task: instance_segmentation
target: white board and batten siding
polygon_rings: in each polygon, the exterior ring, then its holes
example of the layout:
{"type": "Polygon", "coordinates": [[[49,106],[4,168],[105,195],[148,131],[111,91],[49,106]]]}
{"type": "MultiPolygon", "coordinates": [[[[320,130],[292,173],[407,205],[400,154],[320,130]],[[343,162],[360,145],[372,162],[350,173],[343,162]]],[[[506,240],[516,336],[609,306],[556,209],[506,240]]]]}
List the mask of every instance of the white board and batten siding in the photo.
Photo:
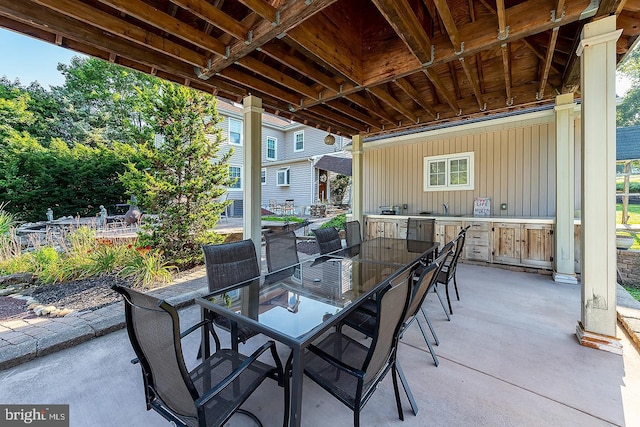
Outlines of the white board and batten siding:
{"type": "MultiPolygon", "coordinates": [[[[450,214],[473,215],[474,197],[488,197],[491,201],[491,216],[554,217],[556,209],[556,198],[555,123],[552,111],[545,114],[540,114],[533,119],[502,123],[498,120],[464,131],[441,132],[436,135],[422,134],[385,144],[384,140],[365,147],[363,161],[364,166],[363,191],[365,212],[379,212],[379,206],[408,204],[407,214],[423,212],[443,213],[443,204],[448,204],[450,214]],[[424,157],[446,155],[465,152],[474,152],[474,189],[457,191],[424,191],[424,157]],[[501,203],[507,203],[507,210],[501,210],[501,203]]],[[[576,206],[580,205],[579,192],[576,192],[576,206]]],[[[579,177],[579,162],[576,173],[579,177]]],[[[575,127],[579,130],[579,119],[575,127]]]]}

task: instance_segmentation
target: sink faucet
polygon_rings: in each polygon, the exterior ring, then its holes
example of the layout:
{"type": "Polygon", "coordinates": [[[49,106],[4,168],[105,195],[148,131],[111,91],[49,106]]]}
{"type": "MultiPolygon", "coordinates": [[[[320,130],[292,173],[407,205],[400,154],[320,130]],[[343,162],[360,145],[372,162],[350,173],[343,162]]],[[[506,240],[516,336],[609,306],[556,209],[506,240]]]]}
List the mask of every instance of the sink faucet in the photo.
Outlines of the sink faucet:
{"type": "Polygon", "coordinates": [[[448,215],[448,213],[449,207],[447,203],[445,203],[443,204],[444,210],[444,214],[447,215],[448,215]]]}

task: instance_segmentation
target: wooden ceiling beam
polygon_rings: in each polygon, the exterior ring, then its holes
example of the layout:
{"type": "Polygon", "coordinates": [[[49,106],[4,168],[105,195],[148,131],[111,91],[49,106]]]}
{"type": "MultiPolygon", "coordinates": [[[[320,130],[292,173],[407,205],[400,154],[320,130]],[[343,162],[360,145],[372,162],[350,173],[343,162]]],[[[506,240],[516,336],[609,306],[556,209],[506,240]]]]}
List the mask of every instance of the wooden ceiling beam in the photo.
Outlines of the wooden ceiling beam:
{"type": "Polygon", "coordinates": [[[319,99],[319,93],[312,88],[290,76],[285,73],[270,67],[266,65],[262,62],[250,56],[246,56],[236,61],[237,64],[254,72],[259,75],[276,83],[289,88],[297,92],[303,96],[315,99],[319,99]]]}
{"type": "Polygon", "coordinates": [[[322,105],[326,106],[351,117],[364,123],[370,127],[377,129],[382,125],[374,120],[374,119],[363,113],[338,101],[333,101],[322,105]]]}
{"type": "Polygon", "coordinates": [[[268,94],[277,99],[290,104],[293,106],[300,102],[300,99],[288,91],[272,85],[258,78],[252,76],[237,69],[232,67],[228,67],[218,73],[219,76],[230,80],[241,86],[249,87],[268,94]]]}
{"type": "Polygon", "coordinates": [[[218,40],[195,28],[185,24],[185,23],[139,0],[99,0],[100,2],[159,29],[175,36],[194,45],[218,55],[226,55],[225,45],[218,40]]]}
{"type": "MultiPolygon", "coordinates": [[[[523,38],[521,41],[542,61],[546,61],[546,55],[541,53],[528,39],[529,38],[523,38]]],[[[554,73],[561,74],[561,72],[552,62],[550,66],[550,70],[554,72],[554,73]]]]}
{"type": "Polygon", "coordinates": [[[323,9],[332,4],[338,0],[316,0],[308,4],[302,1],[290,0],[280,13],[280,22],[274,26],[271,22],[265,21],[261,22],[254,28],[250,42],[237,41],[230,46],[224,57],[214,59],[209,67],[195,71],[199,78],[206,79],[221,70],[233,64],[234,62],[260,47],[274,38],[281,37],[312,16],[323,9]]]}
{"type": "Polygon", "coordinates": [[[395,123],[395,119],[387,115],[383,109],[379,108],[374,108],[368,98],[364,96],[360,93],[355,93],[344,96],[346,99],[361,107],[374,116],[379,118],[383,124],[388,123],[395,123]]]}
{"type": "Polygon", "coordinates": [[[483,98],[482,91],[480,86],[478,77],[476,73],[472,68],[470,64],[466,61],[464,57],[460,57],[460,62],[464,71],[465,75],[470,83],[478,104],[480,110],[484,110],[486,107],[486,105],[483,98]]]}
{"type": "Polygon", "coordinates": [[[511,70],[510,51],[509,46],[506,42],[501,45],[502,60],[503,64],[503,72],[505,84],[506,100],[506,105],[509,106],[513,104],[513,99],[511,91],[512,87],[511,78],[511,70]]]}
{"type": "Polygon", "coordinates": [[[543,99],[546,86],[552,61],[558,34],[558,26],[551,31],[550,39],[545,60],[542,73],[539,90],[536,96],[537,99],[543,99]]]}
{"type": "Polygon", "coordinates": [[[248,40],[249,29],[239,22],[224,12],[213,5],[205,1],[187,0],[171,0],[171,2],[194,14],[209,24],[214,26],[240,40],[248,40]]]}
{"type": "Polygon", "coordinates": [[[464,47],[463,43],[460,38],[458,30],[446,0],[433,0],[434,3],[438,12],[438,14],[452,43],[454,51],[460,54],[464,51],[464,47]]]}
{"type": "Polygon", "coordinates": [[[260,16],[265,19],[272,23],[277,23],[278,19],[278,10],[267,2],[263,0],[237,0],[246,6],[260,16]]]}
{"type": "Polygon", "coordinates": [[[320,116],[333,122],[336,122],[353,129],[366,129],[368,125],[351,119],[345,115],[337,113],[323,105],[319,105],[306,110],[304,111],[314,112],[320,116]]]}
{"type": "Polygon", "coordinates": [[[422,64],[430,64],[433,60],[433,49],[432,41],[426,33],[407,0],[371,0],[375,5],[387,21],[397,34],[405,43],[422,64]]]}
{"type": "MultiPolygon", "coordinates": [[[[73,48],[81,52],[100,57],[107,60],[111,54],[115,54],[118,58],[124,58],[147,67],[150,73],[152,69],[159,70],[168,75],[175,76],[172,80],[177,81],[193,77],[192,66],[162,53],[146,49],[119,37],[108,35],[102,30],[93,26],[34,3],[27,4],[10,0],[0,0],[0,15],[9,17],[30,26],[62,36],[69,45],[71,39],[74,44],[73,48]],[[78,46],[90,46],[93,50],[81,50],[78,46]],[[96,51],[107,52],[102,55],[98,55],[96,51]]],[[[206,82],[210,93],[216,88],[228,94],[245,94],[246,90],[216,78],[206,82]]],[[[140,71],[143,67],[135,67],[140,71]]]]}
{"type": "Polygon", "coordinates": [[[136,43],[190,64],[193,66],[203,66],[207,60],[205,56],[185,47],[135,26],[130,25],[126,22],[106,13],[79,2],[70,0],[34,0],[34,2],[55,11],[78,20],[109,33],[136,43]]]}
{"type": "Polygon", "coordinates": [[[326,88],[338,93],[340,89],[340,85],[328,75],[315,68],[309,63],[295,56],[289,54],[281,45],[274,43],[269,43],[261,47],[259,50],[272,58],[302,74],[307,76],[326,88]]]}
{"type": "Polygon", "coordinates": [[[432,117],[436,119],[438,118],[438,114],[432,106],[427,103],[424,96],[420,95],[413,85],[405,78],[401,78],[394,81],[409,97],[421,107],[429,113],[432,117]]]}
{"type": "Polygon", "coordinates": [[[366,89],[373,95],[414,123],[419,121],[418,117],[410,111],[401,103],[393,97],[384,89],[380,87],[371,87],[366,89]]]}
{"type": "Polygon", "coordinates": [[[433,84],[439,94],[443,96],[447,103],[456,113],[460,113],[460,108],[456,100],[446,87],[442,81],[433,68],[428,68],[422,71],[433,84]]]}

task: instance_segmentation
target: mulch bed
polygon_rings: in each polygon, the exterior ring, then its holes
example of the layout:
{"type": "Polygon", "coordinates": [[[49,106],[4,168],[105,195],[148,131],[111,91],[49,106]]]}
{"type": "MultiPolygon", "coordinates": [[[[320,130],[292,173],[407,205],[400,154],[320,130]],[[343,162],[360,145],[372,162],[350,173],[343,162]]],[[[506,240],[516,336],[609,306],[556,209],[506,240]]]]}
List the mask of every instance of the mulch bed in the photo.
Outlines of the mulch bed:
{"type": "MultiPolygon", "coordinates": [[[[103,276],[55,284],[33,286],[22,291],[21,295],[30,295],[43,305],[52,305],[60,309],[71,309],[77,311],[94,310],[112,304],[121,300],[121,296],[111,289],[111,285],[118,284],[129,287],[129,282],[115,276],[103,276]]],[[[34,313],[27,310],[26,301],[10,297],[0,297],[0,321],[13,320],[36,317],[34,313]]]]}

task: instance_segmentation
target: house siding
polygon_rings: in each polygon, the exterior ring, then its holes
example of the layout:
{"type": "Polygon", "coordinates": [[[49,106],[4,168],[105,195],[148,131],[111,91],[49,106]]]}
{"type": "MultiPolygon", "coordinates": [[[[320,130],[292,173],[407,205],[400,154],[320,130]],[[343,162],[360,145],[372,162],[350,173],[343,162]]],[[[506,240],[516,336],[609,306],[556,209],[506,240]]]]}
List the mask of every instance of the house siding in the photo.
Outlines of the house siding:
{"type": "MultiPolygon", "coordinates": [[[[425,211],[440,213],[444,210],[442,204],[447,203],[451,214],[473,214],[473,197],[489,197],[491,201],[491,216],[518,216],[551,217],[556,215],[556,152],[555,123],[552,115],[540,123],[504,126],[501,130],[499,124],[493,124],[488,131],[481,128],[467,134],[431,138],[425,137],[424,141],[392,146],[366,148],[363,155],[364,203],[365,212],[378,212],[380,206],[408,204],[407,214],[425,211]],[[474,189],[465,191],[423,191],[423,157],[452,154],[463,152],[474,152],[474,189]],[[501,203],[507,203],[507,210],[500,210],[501,203]]],[[[576,144],[576,178],[580,178],[579,144],[576,144]]],[[[576,210],[580,205],[580,191],[576,188],[576,210]]],[[[580,133],[576,132],[575,139],[579,141],[580,133]]],[[[574,125],[579,129],[579,119],[574,125]]]]}
{"type": "Polygon", "coordinates": [[[286,164],[281,164],[269,166],[268,164],[262,167],[266,168],[267,178],[266,182],[262,187],[262,203],[263,207],[268,208],[269,200],[275,200],[280,204],[284,204],[284,200],[293,199],[296,210],[299,214],[304,213],[304,209],[308,206],[312,204],[312,187],[314,171],[310,161],[305,159],[302,161],[293,162],[286,164]],[[276,182],[278,169],[289,166],[290,170],[290,186],[277,186],[276,182]]]}

